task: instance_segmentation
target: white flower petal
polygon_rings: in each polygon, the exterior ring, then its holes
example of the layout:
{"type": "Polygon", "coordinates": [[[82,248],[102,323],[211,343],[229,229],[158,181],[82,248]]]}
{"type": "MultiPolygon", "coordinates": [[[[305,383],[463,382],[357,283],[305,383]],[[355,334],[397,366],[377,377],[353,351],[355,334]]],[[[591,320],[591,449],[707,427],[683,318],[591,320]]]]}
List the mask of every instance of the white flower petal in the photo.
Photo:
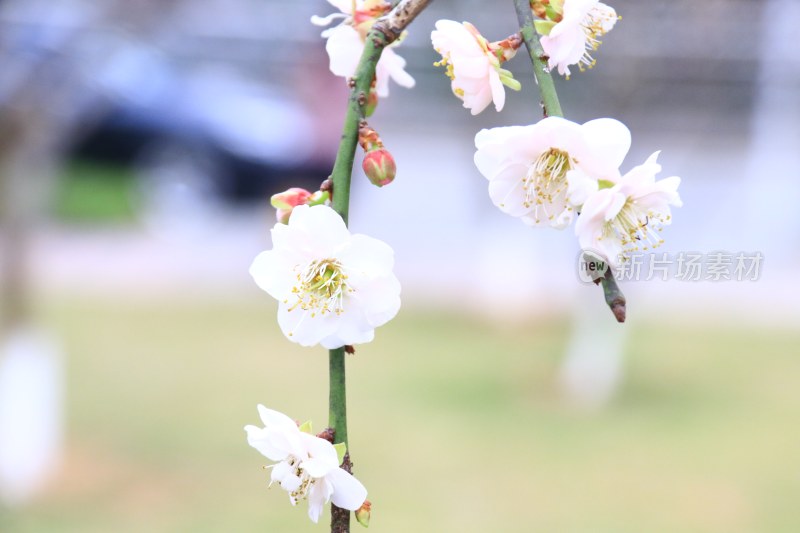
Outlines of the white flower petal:
{"type": "Polygon", "coordinates": [[[364,46],[358,33],[353,27],[347,24],[342,24],[329,30],[327,34],[326,50],[329,56],[330,63],[329,68],[334,75],[348,78],[352,77],[355,73],[360,57],[363,52],[364,46]]]}
{"type": "Polygon", "coordinates": [[[295,264],[292,258],[275,250],[269,250],[260,253],[254,260],[249,271],[257,285],[262,289],[278,300],[282,300],[290,296],[292,288],[295,282],[296,275],[292,270],[295,264]]]}
{"type": "Polygon", "coordinates": [[[248,424],[245,428],[248,444],[257,450],[263,455],[273,461],[280,461],[286,458],[288,454],[288,446],[276,447],[268,432],[264,428],[260,428],[248,424]]]}
{"type": "Polygon", "coordinates": [[[296,430],[297,426],[296,422],[284,414],[277,411],[266,408],[263,404],[258,404],[257,408],[260,417],[265,426],[266,427],[285,430],[289,431],[296,430]]]}
{"type": "Polygon", "coordinates": [[[367,491],[363,484],[352,475],[340,468],[330,472],[326,478],[333,486],[332,502],[338,507],[354,511],[360,508],[363,504],[367,497],[367,491]]]}
{"type": "Polygon", "coordinates": [[[324,477],[339,466],[337,453],[333,445],[328,441],[309,434],[301,434],[303,446],[307,452],[309,458],[303,461],[302,466],[311,477],[318,478],[324,477]]]}
{"type": "Polygon", "coordinates": [[[399,85],[406,88],[411,88],[415,86],[415,81],[405,70],[406,60],[393,51],[393,47],[387,47],[383,52],[376,68],[376,79],[377,77],[376,90],[378,84],[384,85],[382,91],[378,91],[378,96],[383,97],[388,96],[388,79],[391,78],[399,85]]]}
{"type": "Polygon", "coordinates": [[[350,241],[350,234],[341,216],[328,206],[322,205],[313,206],[303,205],[294,208],[288,224],[293,242],[291,246],[299,249],[300,253],[309,256],[317,255],[328,256],[334,255],[337,250],[350,241]]]}
{"type": "Polygon", "coordinates": [[[297,308],[291,310],[287,304],[280,304],[278,312],[278,323],[283,333],[292,341],[307,347],[316,345],[324,338],[335,332],[338,328],[336,315],[330,312],[325,314],[297,308]]]}
{"type": "Polygon", "coordinates": [[[333,488],[330,483],[327,482],[325,478],[321,478],[310,487],[308,494],[308,511],[310,519],[315,523],[317,523],[325,505],[329,500],[333,492],[333,488]]]}
{"type": "Polygon", "coordinates": [[[631,136],[630,131],[624,124],[617,120],[608,118],[601,118],[584,123],[581,127],[581,131],[584,136],[589,147],[592,158],[591,162],[583,159],[582,163],[595,169],[595,175],[601,179],[615,179],[619,177],[619,168],[628,152],[631,144],[631,136]]]}
{"type": "Polygon", "coordinates": [[[499,112],[503,109],[505,101],[505,92],[504,87],[497,72],[489,72],[489,79],[493,101],[495,105],[495,109],[499,112]]]}
{"type": "Polygon", "coordinates": [[[461,24],[448,20],[441,20],[436,23],[436,30],[431,33],[432,46],[442,55],[443,62],[447,67],[453,93],[463,101],[464,107],[471,110],[471,114],[475,115],[481,112],[493,101],[497,110],[502,109],[505,99],[505,89],[496,70],[499,62],[496,56],[488,49],[489,45],[484,38],[473,34],[474,27],[465,23],[461,24]]]}

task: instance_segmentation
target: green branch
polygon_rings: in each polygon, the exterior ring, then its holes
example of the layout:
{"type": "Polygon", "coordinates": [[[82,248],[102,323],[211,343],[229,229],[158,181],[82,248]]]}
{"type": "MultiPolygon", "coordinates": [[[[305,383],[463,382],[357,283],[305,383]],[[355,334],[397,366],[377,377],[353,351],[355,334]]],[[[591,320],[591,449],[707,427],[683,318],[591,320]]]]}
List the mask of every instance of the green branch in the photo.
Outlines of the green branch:
{"type": "Polygon", "coordinates": [[[533,65],[534,72],[540,93],[545,117],[550,116],[564,117],[559,101],[553,79],[547,66],[547,59],[534,26],[534,19],[529,0],[514,0],[515,6],[520,27],[520,33],[524,41],[533,65]]]}
{"type": "MultiPolygon", "coordinates": [[[[564,117],[555,87],[554,81],[547,64],[547,58],[541,45],[538,33],[534,25],[534,17],[529,0],[514,0],[515,7],[520,27],[520,33],[528,51],[541,97],[541,101],[545,117],[551,116],[564,117]]],[[[619,323],[624,322],[626,317],[626,300],[610,270],[601,281],[606,302],[619,323]]]]}
{"type": "Polygon", "coordinates": [[[626,299],[619,287],[613,275],[613,271],[610,267],[601,281],[605,300],[618,322],[623,323],[626,318],[626,299]]]}
{"type": "MultiPolygon", "coordinates": [[[[393,7],[391,12],[377,20],[366,37],[364,50],[353,77],[349,82],[351,88],[342,136],[331,177],[333,188],[332,205],[347,224],[349,217],[350,187],[353,167],[358,140],[359,125],[366,115],[365,109],[374,78],[377,64],[384,48],[396,40],[405,28],[428,4],[431,0],[402,0],[393,7]]],[[[333,429],[336,443],[342,442],[348,446],[345,367],[345,348],[329,350],[329,426],[333,429]]],[[[349,533],[350,512],[332,505],[331,531],[335,533],[349,533]]],[[[346,458],[345,465],[350,462],[346,458]]]]}

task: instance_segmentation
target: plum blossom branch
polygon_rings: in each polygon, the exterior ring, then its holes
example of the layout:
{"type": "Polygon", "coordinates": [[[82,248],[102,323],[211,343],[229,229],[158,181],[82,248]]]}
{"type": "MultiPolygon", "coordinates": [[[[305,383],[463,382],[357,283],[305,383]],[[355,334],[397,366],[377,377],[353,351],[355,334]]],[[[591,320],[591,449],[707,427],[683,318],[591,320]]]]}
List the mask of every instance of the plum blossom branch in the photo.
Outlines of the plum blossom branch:
{"type": "MultiPolygon", "coordinates": [[[[548,59],[545,54],[534,25],[533,14],[529,0],[514,0],[522,38],[526,45],[532,63],[540,94],[545,118],[551,116],[564,117],[560,104],[553,79],[548,66],[548,59]]],[[[626,299],[612,275],[606,275],[601,281],[606,302],[618,322],[624,322],[626,315],[626,299]]]]}
{"type": "MultiPolygon", "coordinates": [[[[366,108],[377,65],[384,48],[399,38],[406,26],[429,4],[430,0],[400,0],[388,14],[378,19],[367,34],[363,52],[353,77],[349,82],[350,92],[342,136],[331,177],[333,187],[332,206],[341,216],[344,221],[348,222],[351,180],[360,124],[366,116],[366,108]]],[[[348,445],[346,399],[345,362],[345,347],[329,350],[329,425],[335,433],[337,441],[348,445]]],[[[331,531],[335,533],[349,533],[350,512],[332,505],[331,531]]]]}
{"type": "Polygon", "coordinates": [[[514,0],[517,15],[520,28],[520,33],[529,53],[542,100],[544,116],[564,116],[556,91],[553,79],[547,64],[547,58],[540,42],[539,37],[534,25],[534,19],[529,0],[514,0]]]}
{"type": "Polygon", "coordinates": [[[396,40],[408,24],[429,4],[431,0],[401,0],[388,14],[378,19],[367,34],[364,50],[353,77],[350,81],[350,93],[342,137],[331,177],[333,183],[334,193],[332,203],[334,209],[341,215],[345,222],[348,222],[350,182],[358,139],[359,124],[366,116],[366,107],[377,64],[385,47],[396,40]]]}

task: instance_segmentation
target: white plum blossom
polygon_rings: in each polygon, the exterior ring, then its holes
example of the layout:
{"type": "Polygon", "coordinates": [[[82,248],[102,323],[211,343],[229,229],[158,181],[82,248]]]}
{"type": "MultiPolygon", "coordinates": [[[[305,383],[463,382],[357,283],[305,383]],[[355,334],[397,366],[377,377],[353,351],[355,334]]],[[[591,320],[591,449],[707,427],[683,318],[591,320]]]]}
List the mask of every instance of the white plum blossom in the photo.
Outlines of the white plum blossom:
{"type": "Polygon", "coordinates": [[[434,65],[447,67],[446,73],[451,80],[451,87],[454,94],[463,101],[464,107],[471,110],[472,115],[479,114],[493,101],[497,111],[501,111],[505,101],[504,84],[515,90],[519,90],[520,86],[509,71],[501,68],[501,62],[511,58],[517,51],[508,47],[502,48],[486,40],[473,25],[467,22],[460,23],[450,20],[438,20],[435,29],[430,35],[434,49],[442,56],[442,60],[434,65]]]}
{"type": "MultiPolygon", "coordinates": [[[[310,19],[313,25],[326,26],[339,18],[343,21],[338,25],[324,30],[321,35],[327,39],[326,48],[330,62],[330,70],[334,75],[349,78],[353,77],[364,49],[364,42],[368,31],[375,19],[389,10],[390,4],[381,0],[327,0],[341,12],[322,17],[314,16],[310,19]]],[[[375,89],[379,97],[386,97],[389,93],[389,79],[394,80],[398,85],[409,88],[415,86],[415,81],[405,70],[406,61],[392,50],[401,42],[399,40],[384,48],[376,68],[376,82],[375,89]]]]}
{"type": "Polygon", "coordinates": [[[276,224],[271,231],[273,248],[258,254],[250,268],[250,272],[258,286],[279,301],[278,324],[287,338],[304,346],[320,345],[329,349],[368,342],[374,338],[374,329],[386,323],[396,315],[400,307],[400,285],[392,270],[394,262],[393,250],[382,241],[360,234],[351,234],[340,215],[326,205],[309,206],[302,205],[294,208],[287,224],[276,224]]]}
{"type": "Polygon", "coordinates": [[[338,507],[354,511],[360,508],[367,498],[367,491],[361,482],[340,467],[337,451],[329,441],[301,431],[293,420],[280,412],[268,409],[262,405],[257,406],[264,428],[251,425],[245,426],[248,443],[269,459],[277,462],[271,467],[270,486],[276,482],[288,493],[292,506],[304,499],[308,499],[308,513],[312,521],[317,523],[325,505],[329,500],[338,507]]]}
{"type": "Polygon", "coordinates": [[[630,146],[630,133],[627,127],[619,121],[608,118],[596,119],[581,125],[559,117],[548,117],[533,125],[504,127],[481,130],[475,137],[476,151],[474,161],[478,169],[489,181],[489,194],[493,203],[504,212],[534,226],[549,226],[560,229],[568,226],[574,216],[576,209],[590,193],[598,189],[598,180],[615,181],[619,176],[619,168],[630,146]]]}
{"type": "Polygon", "coordinates": [[[551,27],[548,34],[542,36],[540,40],[545,54],[549,57],[548,64],[550,69],[558,69],[559,74],[569,76],[570,72],[569,65],[577,65],[581,71],[594,65],[595,61],[591,54],[602,44],[598,39],[612,29],[618,19],[616,12],[613,8],[597,0],[564,0],[562,18],[551,27]]]}
{"type": "Polygon", "coordinates": [[[634,168],[616,182],[589,195],[583,205],[575,227],[576,234],[583,249],[596,251],[605,257],[612,266],[618,266],[633,251],[645,251],[659,246],[664,242],[659,235],[663,227],[671,223],[671,206],[681,207],[682,203],[677,191],[681,178],[674,176],[657,181],[655,177],[662,169],[656,160],[660,152],[655,152],[641,165],[634,168]]]}

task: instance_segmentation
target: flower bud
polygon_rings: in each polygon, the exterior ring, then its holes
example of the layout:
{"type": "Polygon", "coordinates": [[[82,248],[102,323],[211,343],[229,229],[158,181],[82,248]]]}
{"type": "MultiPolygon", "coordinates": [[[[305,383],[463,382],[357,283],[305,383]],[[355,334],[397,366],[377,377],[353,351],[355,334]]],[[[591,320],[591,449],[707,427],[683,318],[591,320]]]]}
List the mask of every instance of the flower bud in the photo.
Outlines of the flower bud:
{"type": "Polygon", "coordinates": [[[361,507],[355,511],[356,520],[363,526],[368,528],[369,524],[371,513],[371,503],[369,500],[365,500],[361,507]]]}
{"type": "Polygon", "coordinates": [[[362,163],[362,167],[370,182],[377,186],[381,187],[390,183],[394,180],[396,173],[396,165],[394,160],[389,151],[383,148],[380,148],[367,152],[362,163]]]}
{"type": "Polygon", "coordinates": [[[301,188],[291,188],[283,192],[276,194],[271,197],[271,205],[277,209],[290,209],[298,205],[303,205],[311,194],[309,191],[301,188]]]}
{"type": "Polygon", "coordinates": [[[313,194],[306,190],[301,188],[291,188],[283,192],[275,194],[271,198],[271,205],[276,208],[276,217],[278,222],[286,224],[288,221],[294,207],[308,203],[312,201],[318,193],[313,194]]]}

